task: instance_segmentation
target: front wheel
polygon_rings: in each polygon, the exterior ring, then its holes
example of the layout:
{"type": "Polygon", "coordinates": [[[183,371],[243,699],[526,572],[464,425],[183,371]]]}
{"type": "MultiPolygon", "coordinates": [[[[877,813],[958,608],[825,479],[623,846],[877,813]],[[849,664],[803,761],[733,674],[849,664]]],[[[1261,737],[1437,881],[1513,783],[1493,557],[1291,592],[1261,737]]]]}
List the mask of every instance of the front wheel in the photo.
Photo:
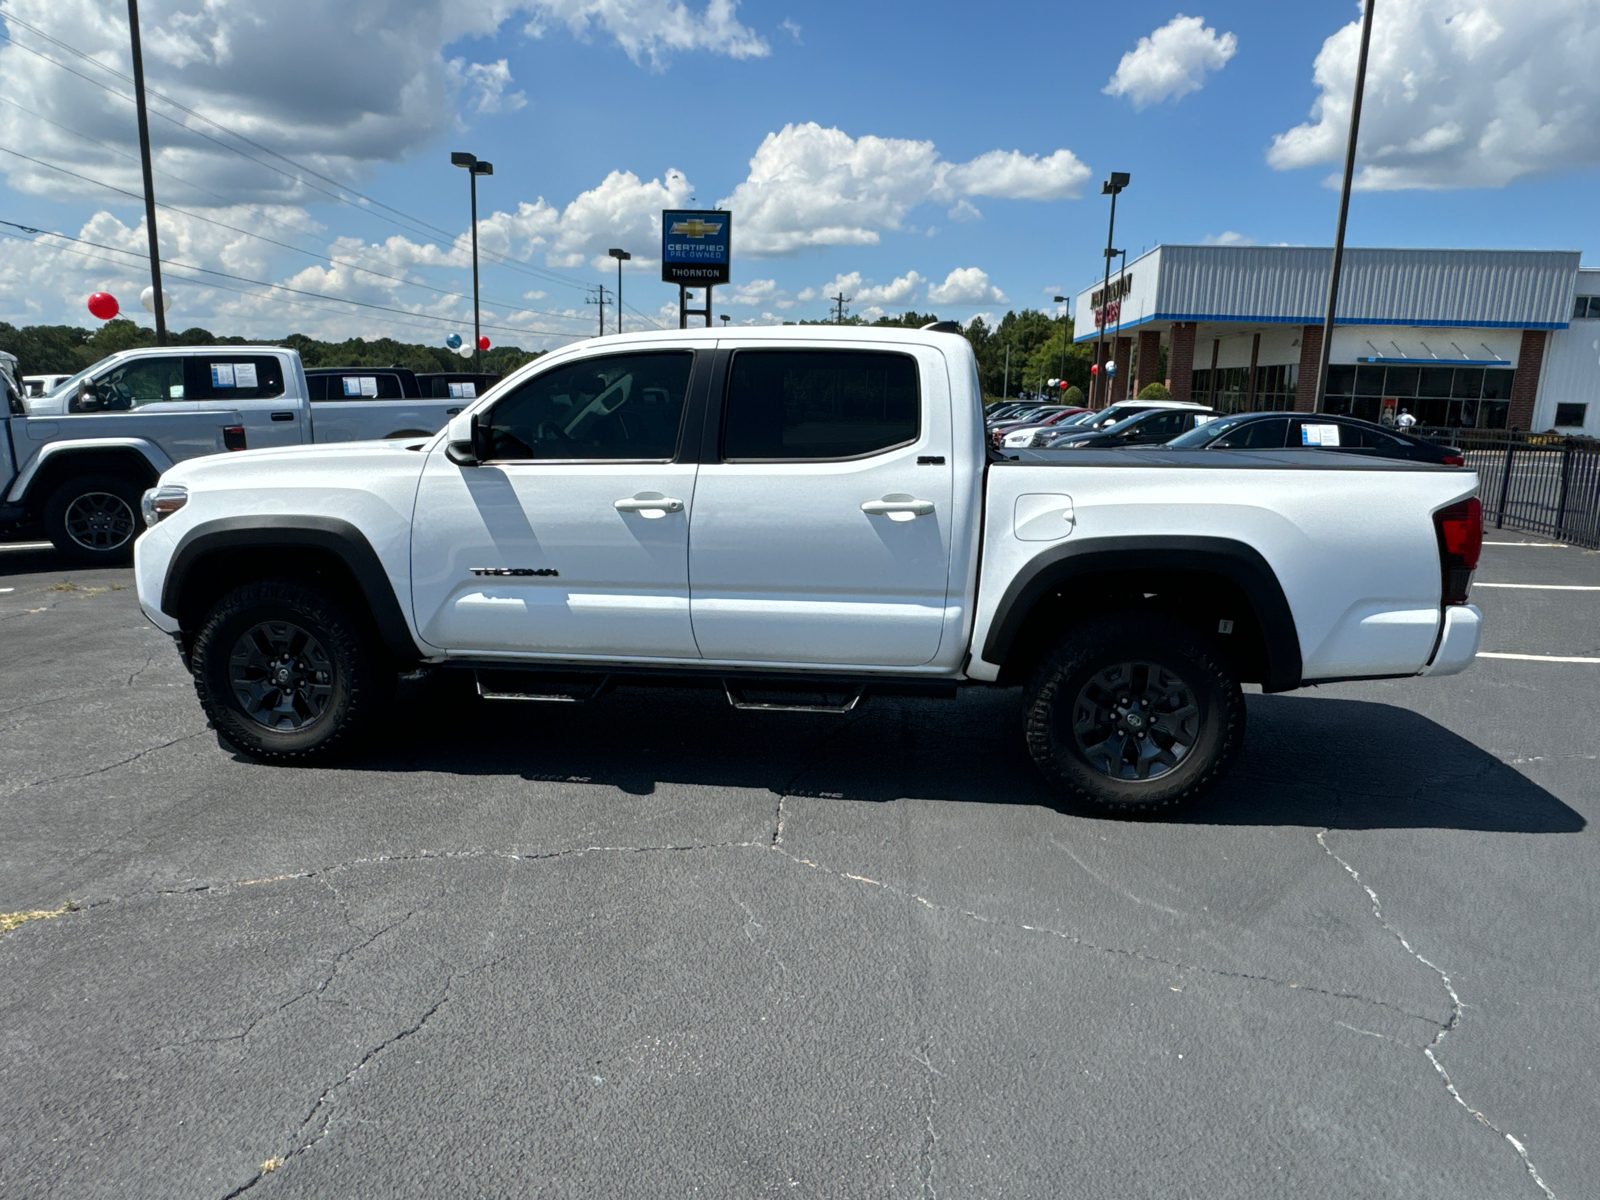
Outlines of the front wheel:
{"type": "Polygon", "coordinates": [[[314,585],[282,580],[246,584],[223,597],[208,615],[195,638],[192,659],[197,696],[221,738],[251,757],[273,762],[301,762],[324,758],[359,742],[376,724],[395,680],[395,672],[371,634],[341,599],[314,585]]]}
{"type": "Polygon", "coordinates": [[[1094,619],[1062,638],[1038,664],[1025,690],[1025,734],[1030,755],[1045,778],[1060,789],[1100,807],[1127,813],[1161,813],[1210,789],[1227,770],[1242,743],[1246,712],[1238,680],[1229,663],[1209,641],[1182,622],[1160,614],[1132,612],[1094,619]]]}
{"type": "Polygon", "coordinates": [[[95,474],[77,477],[58,486],[47,499],[43,512],[46,535],[60,553],[75,564],[85,566],[115,566],[125,564],[131,556],[134,541],[143,528],[139,515],[141,492],[137,484],[123,476],[95,474]]]}

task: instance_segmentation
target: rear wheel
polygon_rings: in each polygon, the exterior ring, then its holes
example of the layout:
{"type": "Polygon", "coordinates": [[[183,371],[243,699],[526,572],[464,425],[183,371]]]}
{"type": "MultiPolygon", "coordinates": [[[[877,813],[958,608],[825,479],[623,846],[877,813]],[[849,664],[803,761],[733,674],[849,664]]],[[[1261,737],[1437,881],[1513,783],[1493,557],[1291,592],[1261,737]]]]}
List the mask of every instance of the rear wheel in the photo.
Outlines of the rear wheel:
{"type": "Polygon", "coordinates": [[[201,704],[222,739],[249,756],[268,761],[308,761],[327,757],[359,742],[376,726],[395,681],[395,671],[369,629],[353,614],[342,599],[314,585],[285,580],[249,583],[224,596],[208,615],[195,638],[192,658],[195,683],[201,704]]]}
{"type": "Polygon", "coordinates": [[[1223,775],[1237,753],[1244,734],[1245,708],[1237,678],[1224,657],[1202,636],[1181,622],[1161,614],[1123,613],[1094,620],[1073,631],[1052,647],[1036,668],[1025,691],[1025,733],[1031,757],[1046,779],[1071,795],[1106,809],[1131,813],[1163,812],[1208,790],[1223,775]]]}
{"type": "Polygon", "coordinates": [[[76,564],[87,566],[113,566],[125,564],[131,556],[134,541],[143,528],[139,513],[141,490],[138,484],[123,476],[104,474],[78,476],[58,486],[47,499],[43,513],[46,536],[63,555],[76,564]]]}

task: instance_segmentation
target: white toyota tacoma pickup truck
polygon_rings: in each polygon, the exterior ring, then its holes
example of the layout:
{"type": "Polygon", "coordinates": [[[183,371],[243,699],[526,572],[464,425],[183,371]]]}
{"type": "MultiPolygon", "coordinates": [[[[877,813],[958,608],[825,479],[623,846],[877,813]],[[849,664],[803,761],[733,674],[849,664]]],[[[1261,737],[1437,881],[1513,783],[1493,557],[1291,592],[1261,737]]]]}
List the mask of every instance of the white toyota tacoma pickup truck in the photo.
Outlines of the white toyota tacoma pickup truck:
{"type": "Polygon", "coordinates": [[[428,440],[252,450],[177,464],[144,498],[149,530],[136,546],[137,592],[146,615],[176,639],[212,724],[238,750],[266,761],[302,760],[336,751],[376,726],[399,673],[431,668],[474,672],[485,698],[584,700],[611,686],[713,684],[739,706],[846,711],[872,693],[950,695],[963,686],[1022,686],[1026,746],[1053,784],[1105,806],[1156,811],[1206,789],[1224,772],[1244,736],[1243,681],[1277,693],[1319,681],[1459,673],[1476,655],[1481,614],[1465,601],[1482,534],[1475,475],[1463,469],[1299,451],[992,453],[986,449],[975,360],[963,336],[939,331],[789,327],[618,335],[555,352],[509,377],[428,440]]]}

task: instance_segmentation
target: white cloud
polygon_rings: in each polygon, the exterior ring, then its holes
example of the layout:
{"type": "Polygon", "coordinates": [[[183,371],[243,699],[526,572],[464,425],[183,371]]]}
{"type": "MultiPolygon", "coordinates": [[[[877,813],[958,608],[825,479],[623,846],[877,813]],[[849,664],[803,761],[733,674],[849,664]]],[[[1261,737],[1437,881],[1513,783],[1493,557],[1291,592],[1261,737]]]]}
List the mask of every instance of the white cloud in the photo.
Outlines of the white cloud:
{"type": "Polygon", "coordinates": [[[1234,231],[1229,230],[1218,234],[1204,236],[1201,241],[1201,245],[1216,246],[1252,246],[1258,244],[1257,239],[1234,231]]]}
{"type": "Polygon", "coordinates": [[[732,305],[754,307],[769,305],[787,307],[793,303],[788,297],[788,293],[779,287],[774,279],[757,279],[722,287],[716,293],[716,304],[723,306],[732,305]]]}
{"type": "Polygon", "coordinates": [[[767,135],[750,161],[748,177],[718,204],[735,212],[736,254],[759,257],[789,254],[810,246],[876,244],[882,230],[901,230],[909,212],[926,201],[950,203],[972,195],[1041,200],[1075,196],[1090,172],[1070,151],[1063,149],[1043,158],[1014,151],[992,151],[963,164],[942,161],[933,142],[865,135],[857,139],[836,128],[826,128],[814,123],[792,124],[767,135]]]}
{"type": "Polygon", "coordinates": [[[825,298],[840,294],[861,305],[886,305],[902,307],[913,302],[918,288],[927,281],[914,269],[895,279],[886,284],[878,285],[869,282],[857,271],[839,274],[830,282],[817,289],[809,288],[803,290],[798,297],[801,301],[814,299],[819,295],[825,298]]]}
{"type": "Polygon", "coordinates": [[[791,19],[787,18],[779,24],[779,28],[790,35],[796,44],[803,44],[801,37],[802,29],[801,25],[791,19]]]}
{"type": "Polygon", "coordinates": [[[533,37],[542,37],[550,25],[562,24],[576,37],[586,40],[595,26],[610,34],[635,63],[646,57],[659,68],[674,51],[702,50],[739,59],[764,57],[771,53],[769,44],[735,17],[738,0],[710,0],[698,14],[681,0],[525,0],[517,6],[533,13],[523,31],[533,37]]]}
{"type": "Polygon", "coordinates": [[[999,288],[990,284],[988,274],[976,266],[953,269],[942,283],[930,286],[927,292],[929,303],[963,305],[972,304],[1005,303],[1007,298],[999,288]]]}
{"type": "Polygon", "coordinates": [[[964,222],[981,220],[982,214],[980,210],[967,199],[963,198],[947,211],[947,217],[953,221],[964,222]]]}
{"type": "Polygon", "coordinates": [[[1103,90],[1106,94],[1127,97],[1137,111],[1170,98],[1175,99],[1199,89],[1207,72],[1220,70],[1237,51],[1237,38],[1232,32],[1218,34],[1215,28],[1204,26],[1204,18],[1186,16],[1180,13],[1165,25],[1140,38],[1134,49],[1124,54],[1115,72],[1103,90]]]}
{"type": "MultiPolygon", "coordinates": [[[[1600,24],[1600,3],[1588,0],[1416,0],[1410,4],[1379,6],[1375,16],[1361,124],[1357,188],[1374,189],[1501,186],[1519,178],[1592,166],[1600,160],[1600,24]]],[[[1313,78],[1319,91],[1308,121],[1276,136],[1266,156],[1278,170],[1343,162],[1359,42],[1359,20],[1328,37],[1316,59],[1313,78]]]]}
{"type": "Polygon", "coordinates": [[[525,94],[520,91],[510,93],[506,91],[512,80],[507,60],[503,58],[493,63],[467,63],[461,58],[451,59],[448,65],[451,77],[464,92],[464,99],[473,112],[484,114],[496,114],[515,111],[525,106],[527,102],[525,94]]]}

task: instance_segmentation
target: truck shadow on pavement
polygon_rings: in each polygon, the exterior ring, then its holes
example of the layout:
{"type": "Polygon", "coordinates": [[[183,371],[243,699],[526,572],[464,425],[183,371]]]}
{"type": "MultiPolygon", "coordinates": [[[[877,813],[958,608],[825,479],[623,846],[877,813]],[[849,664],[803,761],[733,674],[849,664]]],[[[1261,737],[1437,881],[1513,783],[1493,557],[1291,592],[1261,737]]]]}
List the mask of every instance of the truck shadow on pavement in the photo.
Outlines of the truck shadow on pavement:
{"type": "MultiPolygon", "coordinates": [[[[383,741],[346,767],[391,772],[432,771],[466,776],[517,775],[531,781],[570,781],[609,785],[629,794],[653,794],[659,784],[760,789],[780,795],[881,803],[906,798],[992,805],[1038,805],[1076,816],[1104,815],[1063,801],[1041,782],[1021,745],[1019,692],[974,690],[951,702],[882,698],[845,717],[735,711],[715,691],[616,692],[585,704],[486,703],[454,686],[411,706],[383,741]]],[[[1466,739],[1407,709],[1375,702],[1316,697],[1251,695],[1246,745],[1228,778],[1206,799],[1163,819],[1171,823],[1326,827],[1339,829],[1432,828],[1531,833],[1568,833],[1583,830],[1586,820],[1563,801],[1466,739]]]]}

